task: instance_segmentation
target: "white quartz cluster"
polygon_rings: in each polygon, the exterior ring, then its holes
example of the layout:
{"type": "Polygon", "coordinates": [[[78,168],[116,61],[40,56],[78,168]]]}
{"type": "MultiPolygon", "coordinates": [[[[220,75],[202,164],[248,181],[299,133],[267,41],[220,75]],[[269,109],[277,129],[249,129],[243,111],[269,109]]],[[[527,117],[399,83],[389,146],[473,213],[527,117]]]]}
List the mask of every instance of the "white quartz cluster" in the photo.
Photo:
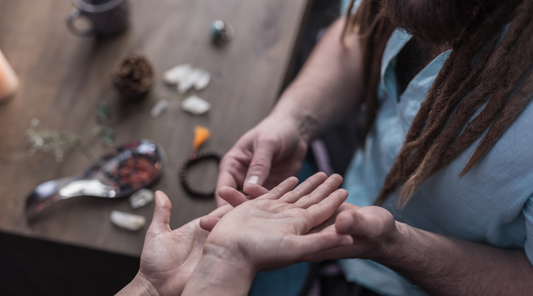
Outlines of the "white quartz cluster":
{"type": "MultiPolygon", "coordinates": [[[[172,68],[163,74],[163,80],[168,84],[177,86],[177,90],[179,94],[184,94],[188,92],[192,89],[200,91],[206,88],[210,82],[211,76],[208,71],[200,68],[195,68],[188,64],[182,64],[172,68]]],[[[181,107],[183,110],[195,115],[201,115],[209,111],[211,107],[211,104],[203,99],[195,95],[191,95],[181,103],[181,107]]],[[[165,100],[160,100],[153,108],[150,115],[154,118],[160,115],[166,108],[168,104],[165,100]]]]}
{"type": "Polygon", "coordinates": [[[154,195],[153,191],[149,189],[143,188],[131,195],[129,199],[130,203],[132,209],[137,209],[146,205],[154,201],[154,195]]]}
{"type": "Polygon", "coordinates": [[[182,109],[186,111],[195,115],[200,115],[205,113],[210,110],[211,106],[212,105],[208,102],[197,96],[193,95],[192,95],[183,101],[181,105],[182,109]]]}
{"type": "Polygon", "coordinates": [[[197,91],[200,91],[206,88],[210,81],[211,77],[208,71],[200,68],[194,68],[189,64],[183,64],[174,67],[163,74],[163,80],[167,83],[171,85],[177,85],[177,89],[180,94],[184,94],[193,88],[197,91]]]}
{"type": "Polygon", "coordinates": [[[122,228],[132,231],[138,231],[142,229],[145,225],[146,221],[145,217],[138,215],[123,212],[114,210],[111,214],[111,220],[113,224],[122,228]]]}

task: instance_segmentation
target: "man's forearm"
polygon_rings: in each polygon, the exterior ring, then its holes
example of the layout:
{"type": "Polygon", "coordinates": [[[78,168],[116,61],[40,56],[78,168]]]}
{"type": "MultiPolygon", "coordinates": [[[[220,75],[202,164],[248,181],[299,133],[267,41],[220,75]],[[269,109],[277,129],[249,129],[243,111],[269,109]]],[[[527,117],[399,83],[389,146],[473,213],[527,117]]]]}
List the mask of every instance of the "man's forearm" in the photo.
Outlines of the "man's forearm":
{"type": "Polygon", "coordinates": [[[308,138],[314,138],[334,120],[352,110],[361,99],[364,92],[361,53],[358,34],[348,34],[344,45],[339,41],[345,20],[341,18],[332,25],[315,48],[298,76],[282,95],[272,114],[295,119],[303,134],[308,138]]]}
{"type": "Polygon", "coordinates": [[[395,247],[391,248],[387,256],[375,260],[402,274],[431,295],[529,295],[533,290],[533,267],[522,250],[507,250],[448,237],[425,231],[397,222],[400,235],[395,247]]]}

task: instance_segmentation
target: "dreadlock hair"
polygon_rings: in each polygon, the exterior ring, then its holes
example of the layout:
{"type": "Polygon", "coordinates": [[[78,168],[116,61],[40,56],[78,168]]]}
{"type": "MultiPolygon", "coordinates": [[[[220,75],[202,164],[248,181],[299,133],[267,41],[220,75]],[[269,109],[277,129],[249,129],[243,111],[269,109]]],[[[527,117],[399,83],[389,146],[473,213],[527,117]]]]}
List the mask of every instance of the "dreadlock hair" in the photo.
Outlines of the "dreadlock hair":
{"type": "MultiPolygon", "coordinates": [[[[473,19],[451,45],[453,50],[437,76],[409,129],[405,141],[386,178],[375,204],[380,205],[385,201],[389,194],[401,188],[398,202],[401,207],[405,206],[422,183],[441,168],[447,165],[478,139],[482,139],[459,176],[464,176],[492,147],[523,110],[533,95],[533,75],[529,75],[532,69],[533,53],[533,0],[512,0],[502,4],[489,6],[482,5],[474,11],[473,19]],[[501,37],[505,25],[512,21],[505,35],[501,37]],[[479,114],[469,121],[477,111],[479,114]]],[[[378,110],[377,88],[380,79],[381,59],[386,43],[394,29],[387,21],[380,3],[376,0],[363,0],[356,14],[350,14],[355,0],[351,0],[346,16],[345,26],[342,37],[350,30],[358,29],[363,54],[366,94],[367,116],[363,139],[367,136],[378,110]]]]}

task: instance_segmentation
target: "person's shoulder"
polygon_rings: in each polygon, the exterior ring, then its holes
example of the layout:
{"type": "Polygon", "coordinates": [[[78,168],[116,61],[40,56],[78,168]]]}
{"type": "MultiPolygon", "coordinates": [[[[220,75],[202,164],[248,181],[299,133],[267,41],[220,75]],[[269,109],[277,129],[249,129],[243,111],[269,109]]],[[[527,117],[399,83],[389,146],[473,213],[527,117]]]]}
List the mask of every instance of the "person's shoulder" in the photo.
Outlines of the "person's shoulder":
{"type": "MultiPolygon", "coordinates": [[[[500,138],[495,144],[489,152],[489,157],[494,158],[503,165],[506,163],[516,168],[522,167],[527,168],[533,172],[533,102],[530,101],[525,107],[524,109],[503,133],[500,138]]],[[[499,116],[503,116],[505,115],[502,111],[499,116]]]]}

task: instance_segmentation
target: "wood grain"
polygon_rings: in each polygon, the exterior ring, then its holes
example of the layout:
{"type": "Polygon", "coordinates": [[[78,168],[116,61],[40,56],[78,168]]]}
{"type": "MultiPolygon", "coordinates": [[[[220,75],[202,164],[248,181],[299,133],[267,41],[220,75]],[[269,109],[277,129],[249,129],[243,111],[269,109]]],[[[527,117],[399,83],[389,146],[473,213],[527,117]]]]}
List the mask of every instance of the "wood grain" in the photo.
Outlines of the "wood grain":
{"type": "MultiPolygon", "coordinates": [[[[109,215],[113,209],[139,214],[151,219],[154,204],[137,210],[131,210],[127,199],[110,200],[84,197],[63,201],[51,207],[34,223],[28,224],[23,213],[26,195],[38,184],[84,170],[91,163],[77,148],[66,153],[63,162],[57,163],[51,153],[38,153],[31,157],[27,155],[29,144],[26,131],[32,118],[41,120],[41,128],[82,135],[95,155],[101,155],[107,151],[100,136],[90,133],[97,124],[96,108],[103,100],[111,105],[117,144],[140,138],[151,139],[161,144],[167,152],[168,161],[164,176],[152,189],[166,191],[173,204],[171,227],[175,228],[214,209],[214,200],[200,200],[189,197],[181,188],[177,176],[179,167],[189,153],[195,125],[202,125],[212,129],[212,136],[202,149],[225,153],[241,135],[267,115],[280,91],[306,8],[309,0],[263,0],[257,1],[235,0],[185,0],[131,1],[131,26],[127,33],[110,40],[77,37],[68,32],[65,23],[73,4],[63,0],[0,0],[0,48],[21,79],[21,88],[15,98],[0,106],[0,230],[24,235],[136,256],[140,255],[146,229],[135,234],[118,228],[110,224],[109,215]],[[131,52],[139,53],[149,58],[159,78],[165,70],[185,62],[210,71],[212,80],[208,88],[197,94],[212,104],[212,110],[204,116],[194,116],[181,111],[179,104],[184,97],[158,79],[154,89],[145,101],[132,105],[121,102],[111,85],[109,70],[120,55],[131,52]],[[211,23],[217,19],[228,21],[235,29],[235,39],[221,48],[212,46],[209,36],[211,23]],[[149,111],[159,98],[169,99],[168,109],[158,118],[149,118],[149,111]]],[[[217,172],[211,163],[192,173],[193,183],[206,189],[215,187],[217,172]]]]}

